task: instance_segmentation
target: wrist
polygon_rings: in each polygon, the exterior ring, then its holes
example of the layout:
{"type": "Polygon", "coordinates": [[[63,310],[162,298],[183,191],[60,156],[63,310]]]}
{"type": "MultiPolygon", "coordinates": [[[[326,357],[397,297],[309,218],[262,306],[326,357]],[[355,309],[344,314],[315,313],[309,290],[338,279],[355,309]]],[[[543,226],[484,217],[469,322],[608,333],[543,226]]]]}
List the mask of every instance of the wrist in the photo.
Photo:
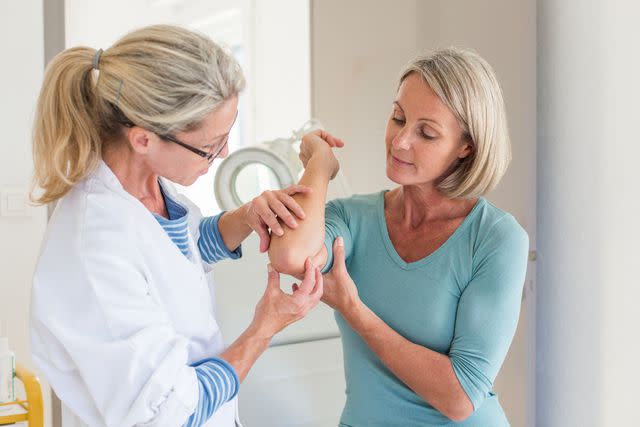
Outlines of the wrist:
{"type": "Polygon", "coordinates": [[[253,320],[245,332],[248,337],[255,340],[260,341],[264,341],[268,345],[271,340],[275,334],[273,330],[263,323],[253,320]]]}
{"type": "Polygon", "coordinates": [[[320,152],[315,152],[311,157],[307,165],[307,170],[310,166],[315,168],[316,171],[320,172],[327,181],[330,181],[333,174],[333,168],[331,158],[324,153],[320,152]]]}
{"type": "Polygon", "coordinates": [[[374,315],[372,311],[359,299],[342,312],[343,316],[349,325],[357,332],[361,335],[367,334],[371,320],[371,315],[374,315]]]}
{"type": "Polygon", "coordinates": [[[249,215],[251,202],[249,202],[242,205],[230,213],[238,218],[239,222],[246,227],[251,228],[249,219],[249,215]]]}

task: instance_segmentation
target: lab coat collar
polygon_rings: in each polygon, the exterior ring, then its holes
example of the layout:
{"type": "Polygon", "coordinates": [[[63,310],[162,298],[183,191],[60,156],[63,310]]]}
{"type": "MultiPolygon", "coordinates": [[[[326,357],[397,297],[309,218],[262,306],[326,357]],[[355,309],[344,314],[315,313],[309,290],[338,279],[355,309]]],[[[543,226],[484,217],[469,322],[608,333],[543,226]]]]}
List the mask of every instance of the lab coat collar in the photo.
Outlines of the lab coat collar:
{"type": "MultiPolygon", "coordinates": [[[[100,181],[116,192],[119,193],[140,203],[138,199],[125,190],[118,178],[104,160],[100,160],[97,168],[93,175],[100,181]]],[[[159,177],[159,180],[162,187],[162,190],[175,200],[177,192],[171,183],[172,182],[163,177],[159,177]]]]}

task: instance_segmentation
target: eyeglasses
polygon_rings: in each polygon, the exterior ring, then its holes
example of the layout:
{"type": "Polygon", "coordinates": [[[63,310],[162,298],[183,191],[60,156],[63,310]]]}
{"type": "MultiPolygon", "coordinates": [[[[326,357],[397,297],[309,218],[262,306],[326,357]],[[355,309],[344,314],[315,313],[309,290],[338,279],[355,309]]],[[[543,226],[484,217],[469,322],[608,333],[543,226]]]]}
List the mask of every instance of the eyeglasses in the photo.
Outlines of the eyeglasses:
{"type": "Polygon", "coordinates": [[[214,152],[210,153],[199,149],[188,144],[182,142],[176,138],[170,135],[162,135],[155,133],[162,139],[174,143],[189,150],[190,151],[206,159],[208,163],[212,163],[215,158],[222,152],[227,144],[228,140],[228,135],[225,139],[224,143],[214,152]]]}
{"type": "MultiPolygon", "coordinates": [[[[214,152],[210,152],[204,151],[183,142],[171,135],[164,135],[153,132],[162,139],[176,144],[206,159],[208,163],[212,163],[215,158],[224,150],[228,142],[228,135],[225,139],[224,143],[214,152]]],[[[112,105],[117,118],[117,121],[124,126],[130,128],[136,125],[130,120],[114,105],[112,105]]]]}

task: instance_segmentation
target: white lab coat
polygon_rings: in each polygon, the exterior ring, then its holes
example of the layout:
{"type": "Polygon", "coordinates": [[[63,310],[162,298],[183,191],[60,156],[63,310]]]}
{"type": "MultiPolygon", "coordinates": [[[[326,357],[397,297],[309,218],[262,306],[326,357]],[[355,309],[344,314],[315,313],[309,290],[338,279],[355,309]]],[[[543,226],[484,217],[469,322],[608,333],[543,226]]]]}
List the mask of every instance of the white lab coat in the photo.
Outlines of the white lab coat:
{"type": "MultiPolygon", "coordinates": [[[[192,260],[186,258],[152,215],[138,200],[125,191],[116,177],[103,161],[96,170],[60,200],[50,221],[34,276],[31,309],[31,331],[32,353],[44,376],[63,402],[63,426],[180,426],[195,409],[198,399],[197,376],[189,364],[220,354],[225,347],[215,317],[215,297],[208,266],[203,264],[196,244],[201,213],[191,202],[176,193],[171,184],[162,180],[163,190],[188,208],[192,260]]],[[[232,427],[237,419],[237,402],[235,398],[221,407],[205,425],[209,426],[232,427]]]]}

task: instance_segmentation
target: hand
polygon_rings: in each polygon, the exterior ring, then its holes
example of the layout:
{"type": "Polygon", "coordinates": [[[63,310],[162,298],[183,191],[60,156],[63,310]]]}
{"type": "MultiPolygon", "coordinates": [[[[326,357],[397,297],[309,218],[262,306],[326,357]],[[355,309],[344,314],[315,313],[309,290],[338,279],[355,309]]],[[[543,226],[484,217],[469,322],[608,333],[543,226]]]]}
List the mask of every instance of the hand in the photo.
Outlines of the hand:
{"type": "Polygon", "coordinates": [[[301,319],[314,307],[318,304],[323,293],[323,278],[318,267],[314,266],[308,257],[305,263],[305,274],[300,285],[293,285],[294,290],[291,295],[281,291],[279,273],[269,265],[268,283],[264,294],[257,305],[252,326],[259,331],[262,337],[270,338],[290,324],[301,319]]]}
{"type": "Polygon", "coordinates": [[[315,130],[303,136],[300,148],[300,153],[299,157],[302,162],[305,169],[309,161],[312,157],[316,156],[325,162],[327,169],[330,173],[331,179],[333,179],[339,170],[339,163],[332,151],[331,148],[336,147],[343,147],[344,143],[341,139],[337,138],[322,130],[315,130]]]}
{"type": "Polygon", "coordinates": [[[334,309],[345,315],[358,306],[360,302],[357,288],[350,276],[346,268],[345,257],[344,242],[342,237],[338,237],[334,240],[333,247],[333,256],[334,256],[332,269],[324,275],[324,284],[325,286],[322,301],[334,309]]]}
{"type": "Polygon", "coordinates": [[[270,231],[279,236],[283,235],[284,231],[278,219],[280,219],[288,226],[293,229],[298,225],[295,217],[301,219],[305,219],[305,213],[298,203],[291,196],[300,193],[309,193],[313,190],[308,187],[300,185],[294,185],[282,190],[266,191],[242,207],[245,209],[245,223],[259,235],[260,239],[260,252],[264,252],[268,250],[270,243],[271,236],[270,231]]]}

